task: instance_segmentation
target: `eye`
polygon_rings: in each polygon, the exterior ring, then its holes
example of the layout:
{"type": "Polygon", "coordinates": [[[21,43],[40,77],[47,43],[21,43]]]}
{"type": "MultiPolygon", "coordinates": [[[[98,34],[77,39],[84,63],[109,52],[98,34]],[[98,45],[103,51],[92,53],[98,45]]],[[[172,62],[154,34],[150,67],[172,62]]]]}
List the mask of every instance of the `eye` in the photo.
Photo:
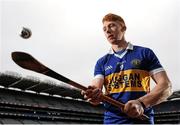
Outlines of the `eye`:
{"type": "Polygon", "coordinates": [[[112,23],[108,26],[110,27],[114,27],[116,25],[112,23]]]}

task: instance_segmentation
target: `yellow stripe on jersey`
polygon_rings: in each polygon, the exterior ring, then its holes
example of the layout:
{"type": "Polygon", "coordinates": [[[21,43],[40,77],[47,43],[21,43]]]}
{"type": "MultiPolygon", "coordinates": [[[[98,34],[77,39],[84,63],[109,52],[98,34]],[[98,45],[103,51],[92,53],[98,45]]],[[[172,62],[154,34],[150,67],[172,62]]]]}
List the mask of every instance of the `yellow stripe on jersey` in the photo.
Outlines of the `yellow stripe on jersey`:
{"type": "Polygon", "coordinates": [[[121,71],[118,73],[113,73],[105,77],[105,86],[108,93],[114,93],[123,92],[136,91],[140,91],[149,92],[150,90],[150,79],[149,72],[143,70],[135,69],[131,69],[129,70],[121,71]]]}

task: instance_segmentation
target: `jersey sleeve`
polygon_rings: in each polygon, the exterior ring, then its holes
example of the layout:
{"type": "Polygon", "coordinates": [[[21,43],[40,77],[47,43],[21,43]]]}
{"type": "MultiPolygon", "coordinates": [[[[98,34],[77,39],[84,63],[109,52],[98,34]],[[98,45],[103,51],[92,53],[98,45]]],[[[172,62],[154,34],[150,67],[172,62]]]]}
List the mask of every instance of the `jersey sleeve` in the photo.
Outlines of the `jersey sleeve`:
{"type": "Polygon", "coordinates": [[[159,60],[155,54],[151,49],[147,49],[146,51],[146,55],[145,55],[147,63],[146,62],[147,66],[147,70],[149,71],[150,75],[153,75],[159,72],[164,71],[164,69],[161,64],[159,60]]]}
{"type": "Polygon", "coordinates": [[[104,72],[103,63],[102,64],[102,59],[99,59],[96,63],[94,70],[94,78],[100,78],[104,79],[104,74],[105,76],[104,72]]]}

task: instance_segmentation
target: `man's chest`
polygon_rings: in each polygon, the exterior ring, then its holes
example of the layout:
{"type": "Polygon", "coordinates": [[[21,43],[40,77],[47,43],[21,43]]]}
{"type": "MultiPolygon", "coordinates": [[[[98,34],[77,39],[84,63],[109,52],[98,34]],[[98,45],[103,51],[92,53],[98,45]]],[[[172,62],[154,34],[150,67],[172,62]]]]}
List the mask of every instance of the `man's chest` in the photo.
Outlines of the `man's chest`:
{"type": "Polygon", "coordinates": [[[130,55],[128,56],[126,56],[122,58],[119,58],[115,56],[113,56],[107,60],[103,67],[104,67],[105,76],[109,75],[113,73],[117,73],[128,70],[133,69],[145,70],[146,65],[145,67],[146,62],[145,61],[142,57],[137,55],[138,56],[134,56],[130,55]]]}

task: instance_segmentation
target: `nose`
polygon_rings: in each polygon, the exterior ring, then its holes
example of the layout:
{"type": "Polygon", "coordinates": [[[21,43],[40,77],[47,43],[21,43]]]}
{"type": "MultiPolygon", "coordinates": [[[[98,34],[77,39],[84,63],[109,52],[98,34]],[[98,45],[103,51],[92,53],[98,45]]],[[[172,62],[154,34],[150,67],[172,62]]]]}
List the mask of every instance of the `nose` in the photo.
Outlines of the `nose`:
{"type": "Polygon", "coordinates": [[[105,31],[105,33],[110,34],[111,33],[111,29],[110,28],[106,28],[108,29],[105,31]]]}

